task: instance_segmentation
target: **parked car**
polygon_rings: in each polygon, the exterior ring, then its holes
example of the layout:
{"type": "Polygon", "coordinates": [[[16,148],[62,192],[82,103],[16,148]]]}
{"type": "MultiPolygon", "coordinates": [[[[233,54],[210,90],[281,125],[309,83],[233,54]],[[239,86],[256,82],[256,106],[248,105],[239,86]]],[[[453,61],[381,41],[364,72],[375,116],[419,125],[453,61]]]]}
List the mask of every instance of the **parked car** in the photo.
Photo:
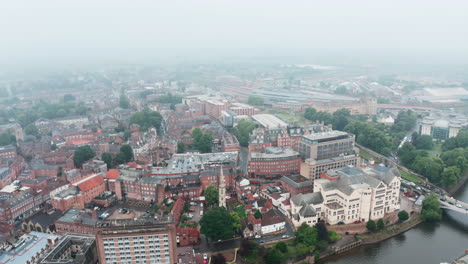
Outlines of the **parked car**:
{"type": "Polygon", "coordinates": [[[203,259],[206,260],[208,259],[208,257],[206,253],[203,254],[203,259]]]}
{"type": "Polygon", "coordinates": [[[283,234],[282,239],[285,239],[289,237],[288,235],[284,235],[283,234]]]}
{"type": "Polygon", "coordinates": [[[195,212],[197,210],[191,209],[189,209],[189,212],[195,212]]]}
{"type": "Polygon", "coordinates": [[[259,235],[255,235],[256,240],[257,239],[262,237],[259,235]]]}
{"type": "Polygon", "coordinates": [[[265,241],[264,240],[260,240],[259,243],[265,243],[265,241]]]}
{"type": "Polygon", "coordinates": [[[341,221],[337,223],[339,224],[337,225],[344,225],[345,223],[341,221]]]}
{"type": "Polygon", "coordinates": [[[354,224],[360,224],[362,222],[360,220],[356,220],[355,222],[354,220],[354,224]]]}
{"type": "Polygon", "coordinates": [[[462,205],[457,203],[455,206],[458,208],[462,208],[462,205]]]}

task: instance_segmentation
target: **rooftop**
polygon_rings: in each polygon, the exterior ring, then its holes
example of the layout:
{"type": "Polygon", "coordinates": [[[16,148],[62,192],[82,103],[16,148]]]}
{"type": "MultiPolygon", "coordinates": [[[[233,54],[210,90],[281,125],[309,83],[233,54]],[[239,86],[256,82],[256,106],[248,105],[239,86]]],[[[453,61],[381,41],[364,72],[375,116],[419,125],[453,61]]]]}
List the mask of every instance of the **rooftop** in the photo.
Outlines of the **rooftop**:
{"type": "Polygon", "coordinates": [[[87,259],[89,257],[86,253],[91,250],[95,247],[95,240],[94,236],[74,235],[65,235],[60,241],[44,258],[41,262],[45,264],[59,264],[82,263],[88,263],[93,260],[87,259]],[[64,251],[69,250],[67,249],[72,248],[73,255],[72,259],[68,258],[64,258],[64,251]]]}
{"type": "Polygon", "coordinates": [[[54,240],[60,238],[60,236],[51,234],[32,231],[29,234],[21,236],[19,240],[14,245],[0,250],[0,263],[7,264],[26,263],[36,256],[36,253],[41,253],[41,250],[46,249],[46,247],[49,243],[49,239],[54,240]]]}
{"type": "Polygon", "coordinates": [[[270,114],[256,114],[258,115],[253,115],[252,118],[262,126],[266,128],[278,128],[287,127],[288,125],[286,122],[274,115],[270,114]]]}
{"type": "Polygon", "coordinates": [[[331,131],[314,133],[312,133],[308,135],[303,135],[303,137],[313,141],[319,141],[326,139],[332,139],[332,138],[348,136],[349,134],[346,132],[335,130],[331,131]]]}

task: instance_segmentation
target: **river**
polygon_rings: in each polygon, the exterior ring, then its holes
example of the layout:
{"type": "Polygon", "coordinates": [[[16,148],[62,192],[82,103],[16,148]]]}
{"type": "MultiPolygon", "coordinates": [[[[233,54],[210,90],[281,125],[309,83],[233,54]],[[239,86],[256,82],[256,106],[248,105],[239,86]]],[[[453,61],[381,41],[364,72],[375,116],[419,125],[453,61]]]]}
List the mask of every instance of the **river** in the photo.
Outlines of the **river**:
{"type": "MultiPolygon", "coordinates": [[[[416,264],[438,264],[442,262],[450,262],[461,255],[468,249],[468,215],[464,215],[454,212],[446,212],[441,223],[435,224],[428,224],[424,223],[406,232],[384,241],[373,245],[363,246],[343,254],[329,258],[321,262],[323,264],[347,264],[394,263],[403,264],[407,263],[416,264]]],[[[454,196],[459,200],[464,202],[468,202],[468,184],[454,196]]]]}

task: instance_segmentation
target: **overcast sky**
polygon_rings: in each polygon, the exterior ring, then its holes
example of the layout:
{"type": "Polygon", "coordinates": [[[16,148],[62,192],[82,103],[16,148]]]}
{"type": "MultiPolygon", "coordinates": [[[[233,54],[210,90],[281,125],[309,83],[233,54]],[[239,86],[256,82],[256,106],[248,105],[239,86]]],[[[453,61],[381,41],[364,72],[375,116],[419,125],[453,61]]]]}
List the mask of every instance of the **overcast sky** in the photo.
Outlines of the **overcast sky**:
{"type": "Polygon", "coordinates": [[[224,1],[220,0],[150,1],[89,0],[65,1],[29,1],[12,0],[3,2],[0,6],[0,66],[63,64],[71,66],[80,63],[133,62],[157,60],[161,58],[175,60],[190,59],[201,61],[216,58],[238,58],[285,57],[292,56],[308,58],[320,55],[361,57],[408,60],[426,58],[448,62],[468,62],[468,1],[416,0],[368,1],[356,0],[334,1],[325,0],[285,1],[224,1]]]}

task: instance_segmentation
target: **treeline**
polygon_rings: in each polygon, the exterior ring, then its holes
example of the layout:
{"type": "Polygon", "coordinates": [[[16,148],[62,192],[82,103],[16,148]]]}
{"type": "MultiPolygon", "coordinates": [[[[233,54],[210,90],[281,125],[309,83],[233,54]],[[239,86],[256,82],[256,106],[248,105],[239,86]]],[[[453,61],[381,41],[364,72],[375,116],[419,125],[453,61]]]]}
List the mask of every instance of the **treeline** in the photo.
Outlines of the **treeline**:
{"type": "Polygon", "coordinates": [[[255,129],[256,125],[254,122],[247,120],[240,120],[237,125],[233,130],[233,134],[235,135],[241,146],[248,146],[250,133],[255,129]]]}
{"type": "Polygon", "coordinates": [[[164,104],[170,104],[171,109],[175,109],[175,105],[178,104],[182,103],[182,96],[180,95],[174,95],[171,93],[169,93],[153,100],[156,102],[164,104]]]}
{"type": "Polygon", "coordinates": [[[33,123],[37,120],[41,118],[51,119],[60,118],[77,115],[85,115],[89,110],[87,106],[82,102],[77,103],[73,101],[69,101],[67,97],[67,101],[63,101],[58,103],[47,103],[43,101],[40,101],[28,109],[22,109],[14,108],[7,110],[0,111],[0,119],[6,119],[13,118],[24,128],[33,123]]]}
{"type": "Polygon", "coordinates": [[[194,144],[193,147],[198,150],[202,153],[210,153],[212,149],[213,141],[212,132],[210,131],[204,132],[199,128],[195,128],[192,132],[192,136],[194,140],[194,144]]]}
{"type": "MultiPolygon", "coordinates": [[[[452,187],[459,181],[463,173],[468,167],[468,131],[462,129],[457,136],[449,139],[442,145],[442,149],[444,150],[439,157],[432,156],[424,149],[421,147],[429,147],[420,143],[415,144],[421,148],[415,147],[412,143],[406,142],[398,151],[398,155],[402,164],[403,165],[420,174],[428,178],[429,181],[443,187],[452,187]]],[[[418,142],[424,136],[419,136],[418,142]]]]}

